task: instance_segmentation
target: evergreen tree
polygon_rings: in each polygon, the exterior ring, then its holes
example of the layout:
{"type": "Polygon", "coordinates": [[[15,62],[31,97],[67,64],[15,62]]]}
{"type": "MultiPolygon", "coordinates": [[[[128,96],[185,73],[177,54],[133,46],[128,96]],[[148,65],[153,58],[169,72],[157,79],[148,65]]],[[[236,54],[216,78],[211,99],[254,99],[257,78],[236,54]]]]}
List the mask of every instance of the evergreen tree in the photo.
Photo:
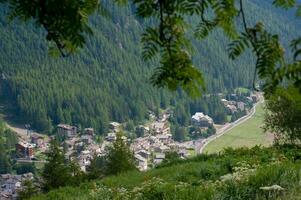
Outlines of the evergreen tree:
{"type": "Polygon", "coordinates": [[[47,159],[46,157],[47,162],[44,167],[44,169],[42,173],[43,183],[43,189],[46,191],[57,188],[65,186],[69,183],[70,179],[70,174],[68,166],[66,165],[65,158],[63,152],[60,148],[58,143],[56,140],[52,140],[50,146],[50,148],[46,155],[47,155],[47,159]]]}
{"type": "Polygon", "coordinates": [[[266,131],[270,131],[276,134],[276,142],[281,143],[286,142],[294,144],[300,144],[301,138],[301,95],[299,89],[291,86],[287,88],[278,88],[273,96],[270,97],[266,102],[266,109],[267,111],[265,115],[265,127],[264,127],[266,131]]]}
{"type": "Polygon", "coordinates": [[[115,175],[124,172],[136,169],[135,165],[135,161],[133,153],[129,148],[125,141],[122,138],[122,134],[118,132],[117,136],[116,141],[113,142],[113,146],[109,148],[106,157],[105,156],[106,162],[106,174],[111,175],[115,175]]]}
{"type": "Polygon", "coordinates": [[[12,169],[11,167],[10,158],[8,152],[6,150],[5,145],[6,147],[4,139],[1,137],[2,133],[0,131],[0,174],[10,173],[12,169]]]}
{"type": "Polygon", "coordinates": [[[21,200],[25,200],[29,199],[34,196],[38,194],[39,194],[39,188],[34,184],[32,180],[26,180],[22,181],[22,191],[21,189],[18,193],[18,195],[17,199],[21,200]]]}
{"type": "Polygon", "coordinates": [[[87,168],[87,175],[89,179],[97,179],[101,178],[105,175],[105,171],[106,167],[105,157],[99,157],[95,155],[91,161],[91,163],[87,168]]]}

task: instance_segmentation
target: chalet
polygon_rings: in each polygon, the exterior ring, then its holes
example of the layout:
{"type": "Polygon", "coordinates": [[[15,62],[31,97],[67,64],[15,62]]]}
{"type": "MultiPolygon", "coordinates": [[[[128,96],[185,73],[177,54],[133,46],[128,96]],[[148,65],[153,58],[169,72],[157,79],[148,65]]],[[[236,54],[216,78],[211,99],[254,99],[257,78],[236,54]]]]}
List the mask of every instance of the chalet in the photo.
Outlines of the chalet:
{"type": "Polygon", "coordinates": [[[147,159],[138,154],[135,154],[134,156],[137,163],[138,168],[140,171],[144,171],[147,170],[148,166],[147,159]]]}
{"type": "Polygon", "coordinates": [[[94,129],[92,128],[86,128],[85,127],[84,132],[85,135],[89,135],[93,136],[94,134],[94,129]]]}
{"type": "Polygon", "coordinates": [[[111,122],[109,125],[109,127],[112,131],[116,133],[121,131],[121,124],[117,122],[111,122]]]}
{"type": "Polygon", "coordinates": [[[34,145],[23,141],[21,141],[16,144],[16,153],[18,157],[23,158],[33,158],[34,156],[34,145]]]}
{"type": "Polygon", "coordinates": [[[227,105],[226,107],[227,111],[231,113],[232,114],[236,112],[237,112],[237,107],[234,105],[227,105]]]}
{"type": "Polygon", "coordinates": [[[70,138],[76,136],[77,132],[77,128],[74,126],[69,125],[65,124],[61,124],[57,125],[57,131],[60,136],[66,137],[70,138]]]}
{"type": "Polygon", "coordinates": [[[196,126],[203,127],[210,127],[208,126],[213,125],[213,122],[212,118],[207,115],[205,115],[201,112],[196,112],[195,115],[192,116],[192,124],[196,126]]]}
{"type": "Polygon", "coordinates": [[[244,111],[245,109],[245,103],[241,102],[237,102],[237,107],[240,111],[244,111]]]}
{"type": "Polygon", "coordinates": [[[156,136],[159,140],[161,142],[165,144],[169,143],[171,141],[172,137],[172,135],[170,134],[160,134],[156,136]]]}
{"type": "Polygon", "coordinates": [[[116,133],[108,133],[106,137],[105,136],[105,140],[110,141],[108,142],[112,142],[116,140],[116,133]]]}
{"type": "Polygon", "coordinates": [[[31,142],[34,144],[38,147],[42,147],[44,144],[44,137],[37,134],[32,134],[31,137],[31,142]]]}
{"type": "Polygon", "coordinates": [[[93,138],[92,135],[84,134],[86,135],[82,135],[81,137],[81,141],[85,144],[88,145],[92,143],[93,142],[93,138]]]}
{"type": "Polygon", "coordinates": [[[156,154],[154,160],[154,164],[158,165],[159,164],[165,159],[165,154],[161,153],[160,154],[156,154]]]}
{"type": "Polygon", "coordinates": [[[246,97],[248,103],[253,103],[253,99],[250,97],[246,97]]]}
{"type": "Polygon", "coordinates": [[[180,149],[178,153],[181,158],[186,158],[190,156],[188,155],[190,155],[186,149],[180,149]]]}
{"type": "Polygon", "coordinates": [[[141,150],[136,153],[138,154],[144,158],[147,159],[149,159],[151,154],[149,154],[151,153],[145,150],[141,150]]]}
{"type": "Polygon", "coordinates": [[[22,189],[22,181],[27,180],[31,180],[33,179],[33,175],[32,173],[28,173],[26,174],[18,175],[6,174],[0,175],[0,186],[1,184],[0,191],[0,199],[2,200],[6,200],[17,199],[18,195],[17,196],[18,192],[22,189]]]}
{"type": "Polygon", "coordinates": [[[170,133],[170,129],[167,122],[156,122],[152,124],[152,129],[155,134],[168,134],[170,133]]]}

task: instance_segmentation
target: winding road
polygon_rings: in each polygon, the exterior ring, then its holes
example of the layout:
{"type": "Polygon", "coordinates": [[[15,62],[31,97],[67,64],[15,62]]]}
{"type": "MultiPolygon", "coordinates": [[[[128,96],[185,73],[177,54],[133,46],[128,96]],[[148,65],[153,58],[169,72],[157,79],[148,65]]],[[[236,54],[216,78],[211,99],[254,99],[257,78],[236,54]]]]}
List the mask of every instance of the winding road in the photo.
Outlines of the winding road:
{"type": "Polygon", "coordinates": [[[255,104],[252,109],[250,113],[249,113],[245,116],[235,121],[236,122],[229,123],[225,125],[220,129],[219,129],[215,135],[213,135],[202,141],[201,145],[199,148],[198,153],[201,154],[202,154],[205,148],[209,143],[225,134],[232,129],[245,122],[251,118],[256,112],[256,109],[257,105],[262,104],[264,101],[264,99],[262,95],[260,97],[260,101],[255,104]]]}

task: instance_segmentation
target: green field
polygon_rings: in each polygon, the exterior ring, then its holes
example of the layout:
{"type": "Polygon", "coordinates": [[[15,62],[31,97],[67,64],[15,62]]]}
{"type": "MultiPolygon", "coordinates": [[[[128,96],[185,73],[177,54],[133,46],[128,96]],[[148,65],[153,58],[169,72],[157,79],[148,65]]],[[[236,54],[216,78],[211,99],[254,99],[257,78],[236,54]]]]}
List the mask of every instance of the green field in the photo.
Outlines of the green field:
{"type": "Polygon", "coordinates": [[[253,117],[226,133],[224,135],[208,144],[204,151],[206,153],[215,153],[220,151],[227,147],[232,147],[234,148],[246,146],[247,147],[251,147],[257,145],[269,146],[272,142],[272,137],[264,133],[261,127],[263,124],[263,119],[264,115],[263,104],[259,104],[256,108],[256,112],[253,117]]]}

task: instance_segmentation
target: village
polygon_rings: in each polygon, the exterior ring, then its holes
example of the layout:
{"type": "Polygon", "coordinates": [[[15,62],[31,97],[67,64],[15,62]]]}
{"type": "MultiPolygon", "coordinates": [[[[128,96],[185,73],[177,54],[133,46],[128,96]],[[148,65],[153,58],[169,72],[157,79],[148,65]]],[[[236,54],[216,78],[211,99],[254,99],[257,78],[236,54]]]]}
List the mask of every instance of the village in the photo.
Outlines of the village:
{"type": "MultiPolygon", "coordinates": [[[[141,171],[145,171],[158,165],[164,160],[167,152],[175,152],[183,159],[199,154],[200,147],[206,142],[206,138],[201,138],[196,140],[180,142],[175,141],[171,132],[170,127],[169,119],[172,113],[169,109],[157,116],[150,112],[151,123],[137,126],[135,130],[141,132],[141,137],[130,139],[125,134],[122,138],[130,147],[133,152],[137,168],[141,171]]],[[[116,139],[116,134],[123,131],[123,124],[116,122],[110,122],[109,127],[109,131],[103,138],[101,142],[96,140],[96,134],[94,129],[90,127],[79,131],[76,126],[65,124],[57,124],[57,135],[61,140],[61,148],[64,150],[66,159],[76,161],[83,172],[86,172],[87,168],[91,163],[91,160],[96,156],[102,157],[106,154],[107,147],[111,146],[116,139]]],[[[15,147],[16,149],[16,162],[46,162],[45,158],[45,154],[50,146],[50,142],[54,137],[29,132],[27,140],[19,140],[15,147]]],[[[33,173],[19,175],[5,174],[0,176],[0,199],[8,199],[16,196],[17,191],[21,189],[21,181],[27,179],[33,179],[33,173]]],[[[229,99],[221,98],[221,101],[228,111],[233,114],[243,110],[245,114],[249,113],[251,108],[247,106],[258,102],[261,94],[255,93],[247,97],[245,101],[235,101],[234,94],[229,99]]],[[[201,112],[196,112],[191,118],[191,126],[198,127],[201,131],[206,130],[210,127],[220,127],[220,125],[216,125],[211,117],[201,112]]]]}

